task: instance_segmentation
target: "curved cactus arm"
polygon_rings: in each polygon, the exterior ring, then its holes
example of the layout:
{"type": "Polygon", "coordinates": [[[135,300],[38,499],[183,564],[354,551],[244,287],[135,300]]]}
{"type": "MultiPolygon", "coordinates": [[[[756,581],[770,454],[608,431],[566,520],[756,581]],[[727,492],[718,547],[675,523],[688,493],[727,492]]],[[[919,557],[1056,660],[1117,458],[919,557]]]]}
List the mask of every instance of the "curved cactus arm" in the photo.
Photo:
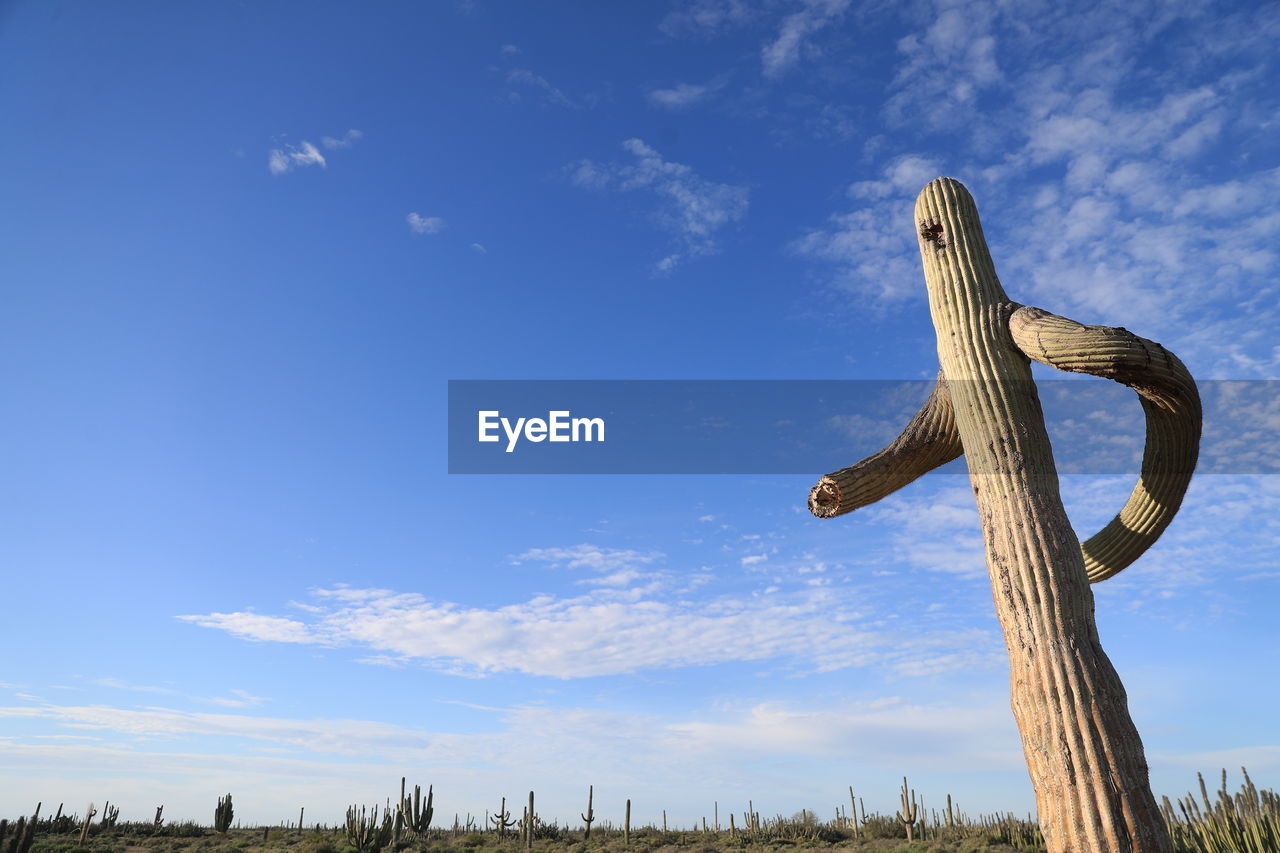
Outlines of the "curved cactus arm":
{"type": "Polygon", "coordinates": [[[1161,345],[1120,328],[1086,325],[1025,305],[1012,313],[1008,324],[1014,343],[1028,358],[1064,371],[1085,373],[1110,379],[1133,388],[1139,394],[1146,418],[1146,442],[1139,479],[1122,510],[1099,532],[1081,544],[1086,572],[1091,583],[1109,579],[1131,564],[1159,538],[1179,509],[1197,461],[1202,425],[1202,408],[1195,382],[1181,361],[1161,345]]]}
{"type": "Polygon", "coordinates": [[[956,426],[947,384],[940,371],[931,395],[895,441],[879,452],[851,466],[824,476],[810,491],[808,505],[814,515],[821,518],[835,517],[876,502],[928,472],[957,458],[963,452],[960,436],[956,426]]]}

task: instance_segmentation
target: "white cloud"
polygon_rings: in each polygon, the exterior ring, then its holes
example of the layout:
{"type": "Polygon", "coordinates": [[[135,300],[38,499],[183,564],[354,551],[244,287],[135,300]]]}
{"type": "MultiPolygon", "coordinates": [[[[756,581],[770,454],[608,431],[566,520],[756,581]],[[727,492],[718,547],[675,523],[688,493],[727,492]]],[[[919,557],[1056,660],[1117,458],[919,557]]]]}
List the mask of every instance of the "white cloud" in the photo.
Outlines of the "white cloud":
{"type": "Polygon", "coordinates": [[[318,166],[323,167],[327,164],[324,157],[311,142],[303,141],[299,147],[287,144],[282,148],[273,149],[269,154],[268,164],[270,172],[274,175],[284,174],[298,167],[318,166]]]}
{"type": "Polygon", "coordinates": [[[925,183],[941,174],[941,167],[930,158],[915,154],[906,154],[892,160],[883,170],[881,178],[854,182],[847,191],[858,203],[852,211],[832,215],[825,227],[814,229],[792,242],[789,249],[800,256],[832,263],[835,268],[832,280],[836,287],[881,305],[923,295],[924,289],[911,214],[915,196],[925,183]]]}
{"type": "Polygon", "coordinates": [[[469,245],[471,249],[479,254],[487,254],[488,252],[487,248],[483,245],[477,242],[474,242],[469,245]]]}
{"type": "Polygon", "coordinates": [[[712,36],[720,34],[727,30],[747,24],[757,17],[756,12],[743,0],[691,0],[681,9],[668,13],[659,24],[659,29],[665,34],[672,37],[691,36],[712,36]]]}
{"type": "Polygon", "coordinates": [[[506,76],[507,83],[535,89],[541,92],[549,103],[572,109],[578,109],[580,104],[552,84],[545,78],[525,69],[512,69],[506,76]]]}
{"type": "Polygon", "coordinates": [[[761,56],[765,77],[777,77],[795,65],[805,49],[811,47],[808,41],[814,34],[839,20],[849,6],[849,0],[803,0],[803,9],[785,17],[775,38],[762,48],[761,56]]]}
{"type": "MultiPolygon", "coordinates": [[[[123,803],[165,802],[165,816],[177,820],[201,816],[210,806],[209,791],[232,790],[247,822],[270,822],[306,803],[308,819],[333,822],[352,801],[378,801],[393,790],[406,765],[430,775],[409,782],[435,783],[437,804],[446,796],[451,810],[481,812],[496,792],[528,790],[536,780],[541,813],[552,819],[576,820],[590,783],[595,786],[597,812],[605,819],[619,818],[623,796],[636,800],[633,822],[657,821],[667,808],[674,826],[691,826],[716,796],[721,802],[758,797],[759,761],[793,766],[798,755],[822,760],[784,774],[768,805],[792,812],[852,782],[872,810],[892,802],[894,773],[910,772],[916,785],[940,786],[975,769],[1017,772],[1022,763],[1017,732],[1001,686],[993,690],[930,703],[895,697],[828,697],[819,702],[742,701],[652,714],[532,703],[503,708],[466,706],[489,718],[481,730],[458,731],[438,725],[404,725],[368,719],[266,717],[248,714],[195,714],[168,708],[133,709],[85,705],[0,708],[0,717],[75,732],[95,732],[113,745],[62,738],[60,742],[0,741],[0,759],[22,779],[22,795],[87,799],[108,780],[123,803]],[[690,759],[698,761],[699,774],[687,774],[690,759]],[[547,766],[562,768],[548,777],[547,766]]],[[[411,716],[430,719],[432,702],[411,716]]],[[[982,805],[976,790],[966,804],[975,809],[982,805]]],[[[1010,806],[1006,797],[997,797],[990,808],[1010,806]]]]}
{"type": "Polygon", "coordinates": [[[938,487],[926,496],[916,493],[894,495],[865,510],[866,515],[875,523],[887,525],[893,532],[891,536],[897,558],[909,566],[929,571],[960,575],[974,579],[985,578],[987,574],[984,543],[972,490],[967,486],[938,487]]]}
{"type": "Polygon", "coordinates": [[[230,689],[231,697],[211,697],[209,701],[225,707],[242,708],[255,707],[270,700],[266,697],[260,697],[242,689],[230,689]]]}
{"type": "Polygon", "coordinates": [[[676,235],[680,248],[655,264],[658,272],[667,273],[688,259],[712,254],[717,251],[716,234],[727,225],[744,217],[748,206],[747,188],[711,182],[699,177],[690,166],[664,160],[660,153],[639,139],[625,140],[622,148],[636,159],[628,164],[598,164],[587,159],[566,167],[565,171],[573,185],[593,189],[616,188],[621,191],[645,190],[657,196],[662,203],[655,215],[659,224],[676,235]]]}
{"type": "Polygon", "coordinates": [[[905,60],[892,81],[896,93],[886,101],[885,110],[890,122],[897,124],[920,123],[936,127],[961,120],[960,111],[971,108],[980,92],[1002,83],[1002,76],[996,60],[997,41],[993,33],[993,22],[997,8],[995,4],[980,2],[957,4],[949,0],[934,0],[925,18],[928,23],[922,33],[912,33],[898,41],[897,50],[905,60]]]}
{"type": "Polygon", "coordinates": [[[356,142],[363,138],[363,133],[357,129],[350,129],[341,137],[337,138],[326,136],[322,138],[322,145],[328,149],[335,150],[349,148],[356,142]]]}
{"type": "Polygon", "coordinates": [[[321,642],[321,638],[313,634],[305,624],[288,618],[262,615],[250,612],[224,613],[215,612],[207,615],[185,615],[176,617],[202,626],[221,629],[241,639],[275,642],[307,644],[321,642]]]}
{"type": "Polygon", "coordinates": [[[405,216],[411,230],[417,234],[435,234],[440,232],[446,227],[446,223],[444,219],[439,217],[424,217],[414,211],[405,216]]]}
{"type": "Polygon", "coordinates": [[[546,562],[555,565],[564,565],[570,568],[586,568],[599,572],[612,571],[619,568],[650,564],[665,557],[661,552],[640,552],[632,550],[609,549],[587,544],[581,544],[572,547],[534,548],[513,557],[512,561],[517,564],[523,561],[546,562]]]}
{"type": "Polygon", "coordinates": [[[987,647],[999,651],[998,641],[983,632],[949,630],[940,626],[904,637],[860,626],[860,617],[848,590],[825,586],[772,595],[767,600],[726,596],[696,602],[657,597],[657,588],[612,589],[632,581],[634,569],[622,568],[596,579],[593,591],[572,598],[541,594],[527,601],[488,609],[432,601],[418,594],[344,587],[312,591],[326,608],[303,624],[242,613],[179,617],[202,626],[227,630],[242,639],[358,646],[395,659],[415,660],[439,671],[473,675],[508,671],[558,678],[575,678],[731,662],[777,660],[787,667],[823,671],[876,663],[904,672],[923,666],[920,659],[968,650],[972,664],[987,666],[987,647]]]}
{"type": "Polygon", "coordinates": [[[649,91],[646,96],[652,105],[673,110],[684,109],[706,100],[718,93],[725,85],[728,79],[727,75],[721,75],[706,83],[698,84],[677,83],[674,87],[649,91]]]}

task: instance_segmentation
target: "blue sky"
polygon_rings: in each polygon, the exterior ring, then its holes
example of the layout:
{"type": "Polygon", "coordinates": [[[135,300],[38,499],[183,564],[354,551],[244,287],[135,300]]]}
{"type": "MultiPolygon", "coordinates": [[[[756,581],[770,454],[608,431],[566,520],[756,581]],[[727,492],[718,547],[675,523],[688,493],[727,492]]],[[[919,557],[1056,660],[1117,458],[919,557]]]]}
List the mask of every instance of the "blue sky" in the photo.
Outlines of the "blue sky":
{"type": "MultiPolygon", "coordinates": [[[[1170,347],[1200,379],[1280,379],[1276,4],[695,0],[625,4],[473,3],[8,3],[0,11],[0,140],[4,461],[0,697],[0,812],[111,799],[126,817],[208,818],[227,790],[245,821],[337,820],[348,804],[382,802],[403,775],[436,788],[439,821],[537,792],[545,816],[575,820],[591,784],[599,817],[617,821],[628,797],[638,819],[692,823],[713,808],[830,815],[851,784],[871,809],[892,809],[902,774],[934,805],[952,793],[967,811],[1034,807],[1008,700],[1007,667],[965,479],[933,475],[848,518],[818,522],[803,507],[813,476],[451,476],[446,473],[446,381],[453,379],[928,379],[937,366],[910,210],[918,188],[942,173],[963,180],[976,197],[1000,275],[1011,297],[1084,322],[1123,326],[1170,347]]],[[[1260,785],[1280,784],[1280,742],[1274,728],[1280,479],[1217,473],[1195,479],[1176,523],[1139,564],[1095,589],[1101,636],[1126,685],[1159,793],[1180,794],[1203,772],[1246,765],[1260,785]]],[[[1087,537],[1122,505],[1131,476],[1069,476],[1062,490],[1077,530],[1087,537]]],[[[1091,411],[1050,428],[1132,442],[1133,412],[1091,411]]],[[[1264,400],[1249,416],[1276,424],[1280,409],[1264,400]]]]}

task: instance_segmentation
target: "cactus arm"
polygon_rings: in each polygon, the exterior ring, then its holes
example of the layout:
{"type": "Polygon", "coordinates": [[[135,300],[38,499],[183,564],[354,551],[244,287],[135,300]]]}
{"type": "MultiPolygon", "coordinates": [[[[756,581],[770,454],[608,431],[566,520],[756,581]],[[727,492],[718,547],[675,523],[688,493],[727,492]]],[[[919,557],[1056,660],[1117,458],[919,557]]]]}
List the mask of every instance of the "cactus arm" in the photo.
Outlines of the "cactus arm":
{"type": "Polygon", "coordinates": [[[1158,539],[1180,507],[1196,464],[1202,425],[1202,409],[1196,385],[1185,365],[1164,347],[1121,328],[1085,325],[1026,305],[1012,313],[1008,326],[1015,345],[1029,358],[1063,371],[1085,373],[1110,379],[1133,388],[1139,394],[1146,418],[1146,442],[1139,479],[1122,510],[1099,532],[1082,543],[1086,573],[1092,583],[1108,579],[1130,565],[1158,539]]]}
{"type": "Polygon", "coordinates": [[[962,452],[960,437],[956,427],[948,387],[940,372],[931,395],[895,441],[879,452],[851,466],[824,476],[810,491],[808,507],[819,518],[832,518],[876,502],[928,472],[957,458],[962,452]]]}

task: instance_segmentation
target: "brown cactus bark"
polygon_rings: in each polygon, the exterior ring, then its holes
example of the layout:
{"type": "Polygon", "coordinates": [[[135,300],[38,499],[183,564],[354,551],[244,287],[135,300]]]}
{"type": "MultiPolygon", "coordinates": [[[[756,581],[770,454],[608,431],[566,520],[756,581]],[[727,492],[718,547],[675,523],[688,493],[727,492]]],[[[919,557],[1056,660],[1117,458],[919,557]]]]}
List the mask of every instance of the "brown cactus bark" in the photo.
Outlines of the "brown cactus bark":
{"type": "Polygon", "coordinates": [[[872,502],[964,452],[980,517],[995,605],[1010,657],[1012,705],[1037,799],[1041,827],[1050,853],[1170,852],[1170,840],[1150,789],[1142,744],[1128,711],[1125,690],[1098,640],[1086,555],[1063,509],[1052,453],[1029,363],[1031,357],[1062,369],[1097,373],[1131,385],[1142,397],[1148,423],[1148,443],[1139,484],[1116,520],[1086,544],[1097,581],[1127,566],[1160,535],[1179,506],[1195,463],[1200,427],[1200,405],[1191,376],[1170,352],[1123,330],[1086,326],[1010,302],[997,278],[971,195],[957,181],[940,177],[922,190],[916,205],[919,242],[942,370],[934,394],[896,442],[880,454],[823,478],[810,494],[810,509],[826,518],[872,502]]]}

